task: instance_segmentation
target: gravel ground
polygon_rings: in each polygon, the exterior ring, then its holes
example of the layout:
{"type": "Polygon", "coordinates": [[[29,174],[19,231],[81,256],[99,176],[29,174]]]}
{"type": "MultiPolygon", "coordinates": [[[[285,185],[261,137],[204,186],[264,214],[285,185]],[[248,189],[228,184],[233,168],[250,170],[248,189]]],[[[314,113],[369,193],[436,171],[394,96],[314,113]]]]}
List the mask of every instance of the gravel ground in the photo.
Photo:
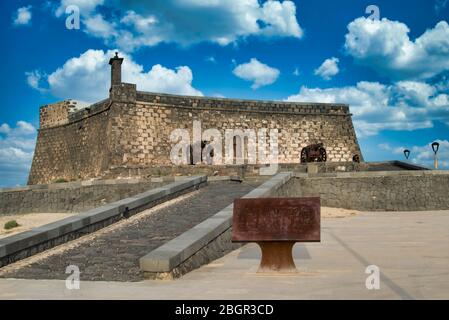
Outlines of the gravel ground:
{"type": "Polygon", "coordinates": [[[251,180],[241,183],[228,181],[218,182],[211,182],[207,187],[147,210],[137,215],[87,236],[10,265],[0,269],[0,278],[48,279],[65,279],[69,276],[65,272],[67,265],[77,265],[81,271],[80,280],[119,281],[140,281],[144,279],[139,267],[139,258],[168,241],[176,237],[231,204],[235,198],[239,198],[246,194],[263,182],[251,180]]]}

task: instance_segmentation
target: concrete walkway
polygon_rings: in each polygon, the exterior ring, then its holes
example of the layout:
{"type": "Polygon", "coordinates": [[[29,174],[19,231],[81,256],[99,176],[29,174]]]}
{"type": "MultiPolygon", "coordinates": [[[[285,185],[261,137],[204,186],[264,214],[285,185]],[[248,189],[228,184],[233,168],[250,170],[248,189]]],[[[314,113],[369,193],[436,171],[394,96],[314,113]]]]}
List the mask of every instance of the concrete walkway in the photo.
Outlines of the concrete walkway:
{"type": "Polygon", "coordinates": [[[234,252],[175,281],[149,281],[130,283],[81,281],[81,288],[77,290],[66,290],[64,280],[24,280],[0,279],[0,299],[7,299],[268,299],[449,299],[449,211],[433,212],[379,213],[364,213],[358,216],[338,219],[322,219],[322,243],[297,244],[294,249],[295,261],[300,271],[297,275],[274,275],[270,276],[256,274],[260,256],[258,246],[250,244],[234,252]],[[365,283],[367,276],[365,270],[368,265],[377,265],[380,269],[380,290],[367,290],[365,283]]]}

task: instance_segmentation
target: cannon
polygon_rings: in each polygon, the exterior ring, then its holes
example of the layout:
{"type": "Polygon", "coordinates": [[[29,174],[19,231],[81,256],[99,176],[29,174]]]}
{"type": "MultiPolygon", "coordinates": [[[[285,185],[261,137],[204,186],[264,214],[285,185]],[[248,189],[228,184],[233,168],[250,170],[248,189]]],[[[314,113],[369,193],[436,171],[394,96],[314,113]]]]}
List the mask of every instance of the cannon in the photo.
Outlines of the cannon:
{"type": "Polygon", "coordinates": [[[327,156],[326,151],[322,143],[311,145],[310,145],[302,149],[301,154],[301,163],[318,162],[326,162],[327,160],[327,156]]]}

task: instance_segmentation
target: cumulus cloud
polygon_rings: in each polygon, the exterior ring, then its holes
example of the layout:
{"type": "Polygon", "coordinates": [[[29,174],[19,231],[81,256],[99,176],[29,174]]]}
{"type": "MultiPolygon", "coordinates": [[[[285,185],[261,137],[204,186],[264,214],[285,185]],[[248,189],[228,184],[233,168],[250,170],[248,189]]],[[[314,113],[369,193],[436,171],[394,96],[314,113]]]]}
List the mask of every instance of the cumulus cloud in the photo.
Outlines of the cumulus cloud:
{"type": "Polygon", "coordinates": [[[67,4],[77,4],[80,8],[82,20],[86,27],[84,31],[95,37],[103,39],[107,45],[119,46],[122,50],[131,51],[144,46],[153,46],[162,42],[186,45],[207,41],[223,45],[227,45],[247,36],[276,37],[291,37],[302,38],[303,31],[297,21],[296,16],[296,5],[291,1],[278,1],[271,0],[261,3],[257,0],[215,0],[211,1],[197,0],[154,0],[143,3],[139,1],[120,0],[108,2],[99,0],[92,1],[82,0],[61,0],[61,4],[55,14],[60,17],[64,12],[67,4]],[[120,12],[116,9],[124,12],[121,16],[109,15],[105,20],[104,15],[109,11],[120,12]],[[96,7],[103,6],[101,12],[96,7]]]}
{"type": "Polygon", "coordinates": [[[32,17],[32,13],[31,10],[32,6],[25,6],[27,7],[23,7],[19,8],[15,14],[13,21],[13,24],[17,26],[24,25],[29,25],[31,22],[32,17]]]}
{"type": "MultiPolygon", "coordinates": [[[[27,82],[34,88],[42,90],[37,84],[45,81],[47,83],[49,92],[56,97],[64,99],[71,98],[78,100],[89,102],[95,102],[107,97],[110,84],[110,68],[108,64],[109,59],[114,55],[114,51],[93,50],[89,49],[78,57],[74,57],[66,61],[63,66],[43,78],[42,74],[36,71],[28,73],[27,82]]],[[[122,67],[122,81],[137,84],[138,90],[166,93],[201,96],[201,92],[192,86],[193,75],[191,69],[186,66],[181,66],[174,69],[168,69],[158,64],[153,66],[149,71],[144,71],[143,66],[133,61],[131,55],[123,54],[124,60],[122,67]]]]}
{"type": "Polygon", "coordinates": [[[329,80],[333,77],[339,73],[339,66],[338,68],[339,59],[334,57],[328,59],[326,59],[318,69],[316,69],[314,73],[319,76],[325,80],[329,80]]]}
{"type": "Polygon", "coordinates": [[[93,12],[94,12],[97,7],[104,4],[105,0],[61,0],[59,5],[55,12],[56,16],[59,17],[63,15],[66,11],[67,6],[76,6],[80,9],[80,14],[84,16],[88,16],[93,12]]]}
{"type": "Polygon", "coordinates": [[[409,28],[403,23],[386,19],[374,20],[362,17],[351,22],[348,26],[348,32],[345,37],[345,51],[354,58],[356,62],[370,67],[380,73],[396,80],[410,79],[417,80],[427,79],[449,70],[449,24],[445,21],[439,22],[434,28],[430,29],[413,41],[409,37],[409,28]]]}
{"type": "MultiPolygon", "coordinates": [[[[433,169],[434,163],[434,153],[432,149],[431,144],[436,141],[431,141],[424,145],[400,146],[396,147],[392,146],[388,143],[383,143],[378,146],[382,149],[388,151],[393,155],[397,156],[403,159],[403,151],[406,149],[410,150],[410,161],[416,164],[420,164],[428,167],[433,169]]],[[[449,169],[449,141],[447,140],[437,139],[436,142],[440,143],[438,154],[439,164],[439,168],[449,169]]]]}
{"type": "Polygon", "coordinates": [[[241,64],[235,67],[233,73],[238,77],[247,81],[252,81],[253,83],[251,87],[253,89],[257,89],[263,86],[269,85],[275,82],[280,75],[280,71],[267,65],[262,63],[255,58],[252,58],[248,63],[241,64]]]}
{"type": "Polygon", "coordinates": [[[449,127],[449,95],[438,91],[435,87],[422,82],[410,81],[401,81],[391,85],[386,85],[375,82],[360,82],[355,86],[351,86],[325,89],[301,87],[299,94],[288,97],[286,101],[337,103],[344,103],[349,104],[354,115],[354,123],[357,133],[360,137],[376,135],[381,130],[405,130],[409,131],[433,127],[433,121],[440,121],[446,123],[449,127]]]}
{"type": "Polygon", "coordinates": [[[29,170],[31,165],[35,145],[36,135],[36,128],[31,124],[24,121],[18,121],[14,127],[10,127],[7,123],[3,123],[0,127],[0,174],[2,178],[0,181],[0,187],[13,186],[22,184],[26,184],[29,170]]]}
{"type": "Polygon", "coordinates": [[[26,80],[27,80],[27,84],[34,89],[39,90],[37,91],[45,92],[46,90],[45,88],[41,87],[42,83],[41,83],[43,78],[45,78],[45,76],[42,72],[38,70],[36,70],[29,72],[25,72],[26,80]]]}
{"type": "Polygon", "coordinates": [[[86,31],[92,36],[102,38],[109,42],[109,40],[119,36],[118,32],[115,29],[114,25],[110,24],[109,22],[105,20],[103,16],[99,14],[95,14],[97,15],[88,16],[84,19],[84,23],[86,27],[86,31]]]}

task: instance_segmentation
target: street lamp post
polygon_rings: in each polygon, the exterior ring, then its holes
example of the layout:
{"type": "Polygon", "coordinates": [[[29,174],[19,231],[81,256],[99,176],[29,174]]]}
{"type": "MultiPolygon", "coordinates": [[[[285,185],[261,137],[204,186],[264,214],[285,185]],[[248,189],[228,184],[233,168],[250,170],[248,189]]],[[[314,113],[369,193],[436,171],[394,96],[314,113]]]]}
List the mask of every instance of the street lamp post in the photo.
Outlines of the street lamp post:
{"type": "Polygon", "coordinates": [[[410,150],[406,149],[405,151],[404,149],[404,154],[406,159],[408,160],[410,155],[410,150]]]}
{"type": "Polygon", "coordinates": [[[438,167],[438,159],[437,155],[439,148],[440,144],[437,142],[433,142],[431,146],[432,146],[432,150],[434,151],[434,167],[437,171],[438,167]]]}

